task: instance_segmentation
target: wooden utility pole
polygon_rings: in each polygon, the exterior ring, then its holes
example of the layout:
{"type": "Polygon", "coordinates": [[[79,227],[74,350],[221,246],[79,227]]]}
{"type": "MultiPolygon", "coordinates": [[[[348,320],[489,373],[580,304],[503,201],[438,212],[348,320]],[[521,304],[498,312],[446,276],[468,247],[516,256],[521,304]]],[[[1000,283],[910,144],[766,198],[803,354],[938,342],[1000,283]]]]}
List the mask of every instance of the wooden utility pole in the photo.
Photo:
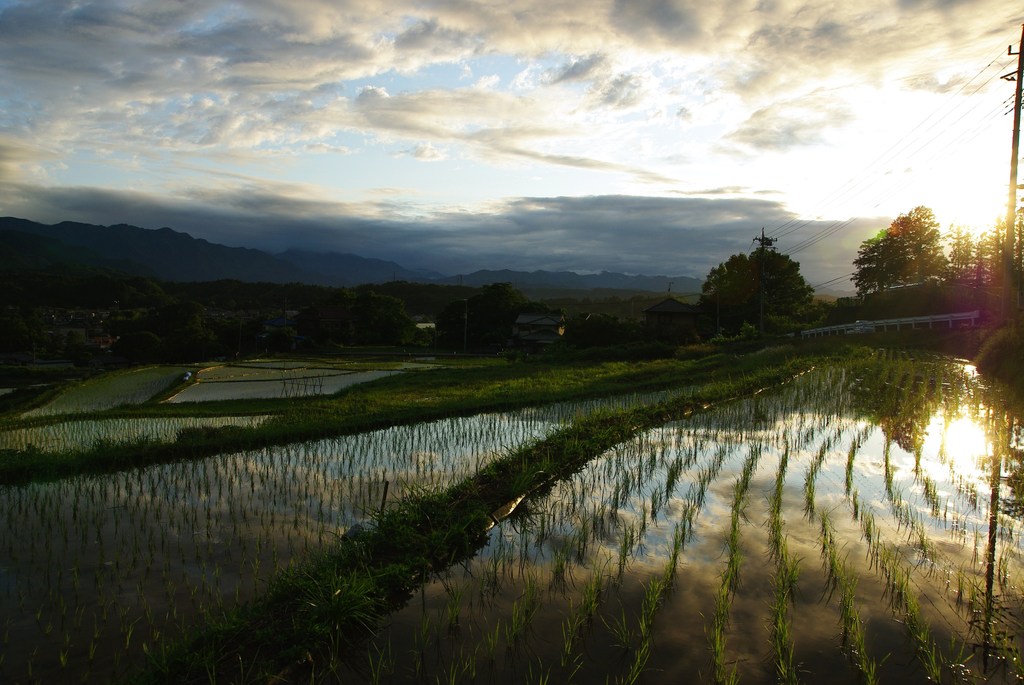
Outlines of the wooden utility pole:
{"type": "Polygon", "coordinates": [[[759,332],[762,336],[764,333],[764,311],[765,289],[765,249],[774,247],[777,238],[772,238],[766,237],[763,226],[759,237],[755,236],[752,242],[758,242],[759,246],[758,250],[759,256],[759,291],[760,297],[759,332]]]}
{"type": "Polygon", "coordinates": [[[1022,97],[1022,81],[1024,81],[1024,57],[1021,49],[1024,45],[1024,24],[1022,30],[1017,53],[1013,53],[1012,44],[1008,49],[1008,54],[1019,56],[1016,73],[1007,74],[1003,78],[1015,81],[1014,113],[1009,185],[1004,244],[1003,275],[1003,301],[1002,312],[1004,319],[1008,319],[1015,308],[1014,296],[1014,255],[1018,180],[1018,155],[1020,136],[1022,97]]]}

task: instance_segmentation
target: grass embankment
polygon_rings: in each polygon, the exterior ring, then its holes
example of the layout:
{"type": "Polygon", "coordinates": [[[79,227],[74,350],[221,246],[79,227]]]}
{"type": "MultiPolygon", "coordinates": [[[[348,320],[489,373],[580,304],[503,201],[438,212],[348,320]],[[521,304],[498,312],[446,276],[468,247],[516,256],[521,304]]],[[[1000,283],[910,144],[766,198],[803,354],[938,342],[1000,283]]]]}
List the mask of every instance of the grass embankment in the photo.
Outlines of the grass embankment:
{"type": "Polygon", "coordinates": [[[75,420],[135,416],[213,415],[273,413],[272,418],[255,428],[226,427],[182,430],[175,442],[141,441],[98,445],[75,452],[49,453],[33,449],[0,451],[0,485],[52,480],[75,475],[111,473],[129,468],[356,433],[386,427],[491,411],[500,411],[553,402],[657,390],[733,376],[766,363],[756,355],[740,357],[726,352],[717,352],[692,360],[668,359],[640,362],[572,363],[535,362],[511,364],[504,362],[467,368],[443,368],[406,373],[354,386],[334,396],[265,401],[201,404],[123,409],[74,416],[75,420]]]}
{"type": "MultiPolygon", "coordinates": [[[[182,647],[151,654],[151,667],[136,681],[182,683],[244,680],[266,682],[313,682],[329,675],[387,614],[404,604],[414,589],[436,572],[474,554],[486,540],[485,533],[495,521],[493,512],[522,497],[541,493],[603,452],[641,432],[714,404],[776,385],[814,366],[821,359],[811,355],[792,355],[790,350],[778,350],[731,362],[729,378],[710,380],[714,374],[703,377],[705,382],[686,397],[616,413],[600,413],[583,417],[543,440],[510,453],[486,467],[478,475],[443,491],[405,499],[388,507],[365,534],[343,541],[334,549],[276,578],[264,597],[223,617],[182,647]]],[[[500,383],[480,386],[473,391],[490,398],[505,396],[500,383]]]]}

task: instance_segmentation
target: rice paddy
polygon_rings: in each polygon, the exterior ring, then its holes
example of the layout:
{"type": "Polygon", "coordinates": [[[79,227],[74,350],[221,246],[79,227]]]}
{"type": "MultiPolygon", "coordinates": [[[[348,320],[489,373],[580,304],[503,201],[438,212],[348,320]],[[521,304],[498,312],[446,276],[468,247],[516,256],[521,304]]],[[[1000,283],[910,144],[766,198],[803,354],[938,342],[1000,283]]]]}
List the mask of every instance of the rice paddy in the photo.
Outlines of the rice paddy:
{"type": "Polygon", "coordinates": [[[190,417],[137,418],[119,417],[104,419],[67,420],[0,430],[0,449],[23,450],[33,448],[43,452],[64,452],[92,448],[102,444],[134,443],[141,441],[169,442],[175,440],[182,431],[192,429],[226,427],[224,426],[256,427],[267,419],[267,415],[257,416],[190,417]]]}
{"type": "Polygon", "coordinates": [[[128,471],[111,476],[71,478],[52,483],[0,488],[0,511],[8,529],[0,545],[0,616],[4,616],[0,682],[50,682],[72,678],[77,682],[106,682],[139,666],[153,653],[209,615],[254,597],[277,572],[335,543],[353,526],[366,523],[388,500],[428,489],[439,489],[472,475],[497,455],[524,442],[540,437],[574,416],[611,406],[620,408],[653,400],[648,394],[417,424],[334,439],[128,471]]]}
{"type": "Polygon", "coordinates": [[[1021,569],[1019,522],[998,512],[1010,449],[1020,449],[1020,427],[993,403],[969,371],[939,370],[926,421],[914,427],[913,443],[900,445],[889,428],[863,417],[857,380],[839,369],[808,374],[789,387],[732,404],[647,433],[607,453],[491,532],[487,546],[470,562],[441,574],[388,623],[368,649],[371,662],[340,663],[324,682],[370,681],[387,672],[389,682],[820,682],[886,682],[901,678],[939,682],[1015,681],[1022,676],[1019,656],[1022,597],[1016,581],[1021,569]]]}
{"type": "MultiPolygon", "coordinates": [[[[968,368],[957,362],[919,362],[893,355],[818,368],[784,386],[717,406],[639,433],[521,501],[509,518],[496,518],[476,556],[450,568],[436,569],[407,605],[395,612],[356,655],[332,647],[285,677],[306,682],[716,682],[888,682],[899,678],[943,682],[1012,682],[1024,677],[1021,661],[1021,525],[1011,485],[1024,441],[1018,416],[968,368]]],[[[580,416],[659,402],[676,393],[630,396],[607,402],[571,403],[404,426],[346,437],[49,483],[0,488],[0,510],[10,532],[0,543],[0,679],[4,682],[106,682],[147,664],[158,673],[167,646],[206,620],[260,595],[274,576],[341,542],[391,503],[441,489],[477,474],[500,455],[549,434],[580,416]]],[[[265,682],[241,663],[209,675],[209,681],[265,682]]],[[[358,608],[358,576],[351,576],[344,595],[308,598],[358,608]]]]}
{"type": "Polygon", "coordinates": [[[180,366],[153,366],[108,373],[71,386],[44,405],[24,413],[21,418],[28,419],[59,415],[93,412],[131,404],[139,404],[147,401],[180,381],[189,368],[180,366]]]}
{"type": "Polygon", "coordinates": [[[166,401],[171,403],[216,401],[221,400],[289,398],[333,394],[356,383],[366,382],[398,373],[395,369],[358,370],[319,363],[267,361],[268,362],[251,361],[243,364],[213,366],[201,369],[194,375],[195,382],[185,387],[166,401]]]}

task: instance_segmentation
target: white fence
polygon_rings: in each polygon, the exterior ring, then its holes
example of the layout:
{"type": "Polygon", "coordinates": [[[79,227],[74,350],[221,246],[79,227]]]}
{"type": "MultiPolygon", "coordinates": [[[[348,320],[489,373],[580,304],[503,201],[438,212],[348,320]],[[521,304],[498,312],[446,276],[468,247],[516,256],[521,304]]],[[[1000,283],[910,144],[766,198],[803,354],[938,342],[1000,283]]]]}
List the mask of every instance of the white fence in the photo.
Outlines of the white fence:
{"type": "Polygon", "coordinates": [[[944,324],[951,329],[957,326],[974,326],[981,315],[979,310],[938,315],[866,321],[857,321],[853,323],[810,329],[801,332],[801,337],[811,337],[840,334],[869,333],[893,329],[898,331],[902,328],[909,328],[914,329],[926,326],[930,329],[937,324],[944,324]]]}

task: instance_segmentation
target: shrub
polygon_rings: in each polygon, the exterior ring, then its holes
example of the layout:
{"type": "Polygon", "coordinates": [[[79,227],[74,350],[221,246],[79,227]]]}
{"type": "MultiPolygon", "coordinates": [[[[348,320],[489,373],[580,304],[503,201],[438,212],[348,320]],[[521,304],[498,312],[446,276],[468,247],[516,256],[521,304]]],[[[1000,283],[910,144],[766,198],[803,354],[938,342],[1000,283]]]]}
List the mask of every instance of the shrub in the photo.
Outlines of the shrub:
{"type": "Polygon", "coordinates": [[[993,331],[982,343],[976,361],[977,367],[986,374],[990,374],[1020,389],[1020,384],[1019,380],[1024,372],[1024,358],[1021,354],[1022,345],[1024,345],[1024,321],[1020,319],[1014,322],[993,331]]]}

